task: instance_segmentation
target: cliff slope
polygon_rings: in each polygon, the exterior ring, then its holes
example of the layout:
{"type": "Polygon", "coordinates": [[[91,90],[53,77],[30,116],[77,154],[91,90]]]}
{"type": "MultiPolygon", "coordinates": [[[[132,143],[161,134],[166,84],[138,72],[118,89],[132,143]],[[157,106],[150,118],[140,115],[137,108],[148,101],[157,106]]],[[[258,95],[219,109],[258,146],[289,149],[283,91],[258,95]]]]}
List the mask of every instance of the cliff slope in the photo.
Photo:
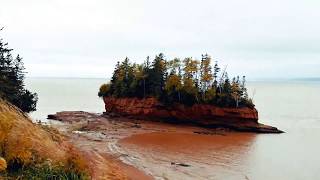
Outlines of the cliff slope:
{"type": "Polygon", "coordinates": [[[55,129],[33,123],[24,113],[12,105],[0,99],[0,179],[52,179],[50,178],[59,179],[125,179],[127,178],[117,173],[109,161],[104,160],[99,156],[95,156],[95,154],[87,152],[74,146],[66,136],[62,135],[55,129]],[[60,171],[52,171],[56,169],[60,171]]]}

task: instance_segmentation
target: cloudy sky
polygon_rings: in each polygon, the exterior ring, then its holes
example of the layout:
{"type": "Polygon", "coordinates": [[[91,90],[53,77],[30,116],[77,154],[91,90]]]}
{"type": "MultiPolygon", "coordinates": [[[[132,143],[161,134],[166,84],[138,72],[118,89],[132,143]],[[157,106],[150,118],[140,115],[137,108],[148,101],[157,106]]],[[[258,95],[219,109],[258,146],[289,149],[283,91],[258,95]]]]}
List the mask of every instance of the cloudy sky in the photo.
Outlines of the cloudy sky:
{"type": "Polygon", "coordinates": [[[192,56],[199,59],[202,53],[208,53],[223,66],[228,65],[229,74],[234,75],[238,74],[245,75],[252,79],[259,78],[275,78],[320,77],[320,0],[314,0],[200,0],[195,1],[187,0],[62,0],[3,0],[0,4],[0,25],[5,27],[0,36],[9,42],[10,47],[23,56],[28,75],[34,77],[110,77],[116,61],[124,59],[127,55],[132,61],[142,62],[148,55],[152,56],[163,51],[167,58],[192,56]]]}

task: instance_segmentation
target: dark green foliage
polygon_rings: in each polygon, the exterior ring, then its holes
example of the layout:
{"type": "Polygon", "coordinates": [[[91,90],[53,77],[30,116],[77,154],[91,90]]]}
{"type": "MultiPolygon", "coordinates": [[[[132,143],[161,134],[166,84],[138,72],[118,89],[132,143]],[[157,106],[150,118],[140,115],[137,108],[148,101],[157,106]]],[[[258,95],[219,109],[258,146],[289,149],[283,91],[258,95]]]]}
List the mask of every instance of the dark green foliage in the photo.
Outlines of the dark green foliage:
{"type": "Polygon", "coordinates": [[[253,100],[249,98],[245,85],[246,81],[244,75],[241,81],[239,77],[235,77],[230,80],[226,71],[220,72],[221,70],[216,61],[212,71],[211,58],[208,54],[202,55],[202,60],[200,61],[191,58],[186,58],[182,61],[177,58],[169,61],[165,60],[164,56],[161,52],[150,64],[149,57],[148,57],[144,64],[139,65],[130,63],[127,57],[122,63],[118,62],[111,80],[110,84],[106,84],[100,87],[99,96],[130,97],[136,97],[140,98],[151,97],[156,97],[163,103],[167,105],[171,105],[174,103],[181,103],[190,106],[194,104],[210,104],[222,107],[245,107],[254,108],[253,100]]]}
{"type": "Polygon", "coordinates": [[[164,59],[164,56],[161,52],[154,60],[152,64],[152,67],[149,72],[148,80],[149,84],[148,86],[150,95],[157,97],[160,97],[162,94],[164,88],[166,71],[166,63],[164,59]]]}
{"type": "Polygon", "coordinates": [[[24,88],[24,79],[25,75],[23,61],[22,63],[22,59],[18,54],[14,59],[11,53],[12,49],[7,48],[7,43],[4,43],[2,39],[0,39],[0,98],[3,98],[10,102],[25,112],[29,112],[37,110],[36,109],[37,97],[37,93],[32,93],[24,88]]]}

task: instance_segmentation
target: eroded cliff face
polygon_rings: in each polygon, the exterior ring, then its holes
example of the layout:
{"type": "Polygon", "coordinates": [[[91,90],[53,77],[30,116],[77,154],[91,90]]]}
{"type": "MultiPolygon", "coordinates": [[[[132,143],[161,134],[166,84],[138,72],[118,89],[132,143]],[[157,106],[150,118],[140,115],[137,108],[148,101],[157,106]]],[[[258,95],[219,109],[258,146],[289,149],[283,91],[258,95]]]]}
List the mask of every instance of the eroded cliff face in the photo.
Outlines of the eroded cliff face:
{"type": "Polygon", "coordinates": [[[175,104],[169,107],[162,104],[155,98],[147,98],[143,99],[133,98],[122,98],[104,97],[105,106],[106,112],[129,117],[140,119],[163,121],[168,121],[176,123],[188,123],[202,126],[215,128],[219,127],[228,128],[239,131],[257,132],[266,133],[279,133],[283,132],[276,128],[258,123],[258,113],[256,109],[244,108],[225,108],[217,107],[212,105],[198,104],[191,106],[186,106],[182,104],[175,104]]]}

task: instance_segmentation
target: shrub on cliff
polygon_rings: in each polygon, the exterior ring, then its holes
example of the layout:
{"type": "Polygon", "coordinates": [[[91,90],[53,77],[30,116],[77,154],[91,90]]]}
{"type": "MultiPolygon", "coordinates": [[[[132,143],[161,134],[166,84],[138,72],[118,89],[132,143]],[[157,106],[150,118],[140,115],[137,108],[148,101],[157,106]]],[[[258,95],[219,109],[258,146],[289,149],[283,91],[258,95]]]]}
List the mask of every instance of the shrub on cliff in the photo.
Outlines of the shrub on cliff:
{"type": "Polygon", "coordinates": [[[210,104],[222,107],[249,107],[253,109],[254,105],[248,95],[245,85],[246,81],[244,75],[242,79],[238,76],[230,80],[226,71],[221,69],[216,61],[212,69],[211,62],[211,57],[208,55],[202,55],[202,59],[200,61],[189,57],[181,61],[178,57],[168,61],[166,60],[161,52],[150,64],[149,57],[144,63],[139,65],[134,63],[131,63],[127,57],[122,63],[118,62],[115,69],[110,83],[101,86],[98,94],[100,97],[105,96],[111,96],[119,98],[124,97],[136,97],[140,98],[151,97],[156,97],[162,102],[168,105],[175,103],[182,103],[187,105],[200,104],[210,104]]]}
{"type": "Polygon", "coordinates": [[[37,98],[37,94],[31,92],[24,87],[24,82],[25,74],[22,59],[18,54],[15,59],[11,53],[12,49],[8,48],[7,44],[0,38],[0,98],[3,98],[10,102],[22,110],[22,111],[27,112],[35,111],[36,109],[37,98]]]}
{"type": "Polygon", "coordinates": [[[101,85],[99,90],[98,95],[99,97],[108,96],[110,91],[110,84],[105,84],[101,85]]]}

